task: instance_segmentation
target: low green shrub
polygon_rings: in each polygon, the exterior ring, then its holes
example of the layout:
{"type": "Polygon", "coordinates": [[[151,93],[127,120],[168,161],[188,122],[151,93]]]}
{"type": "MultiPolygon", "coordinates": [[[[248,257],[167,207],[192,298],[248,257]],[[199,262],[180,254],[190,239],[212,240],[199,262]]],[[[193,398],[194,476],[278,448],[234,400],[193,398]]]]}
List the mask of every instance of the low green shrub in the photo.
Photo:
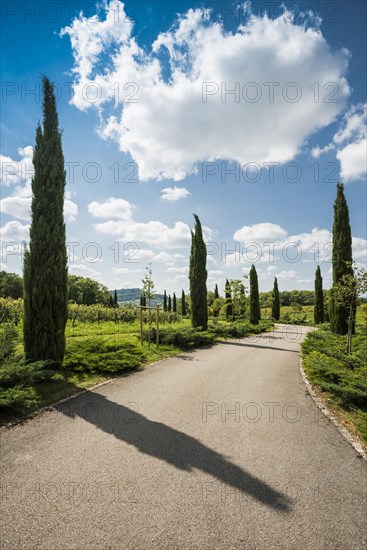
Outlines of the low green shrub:
{"type": "Polygon", "coordinates": [[[10,323],[6,323],[3,327],[1,335],[0,358],[0,365],[10,357],[14,354],[18,339],[18,332],[15,326],[10,323]]]}
{"type": "Polygon", "coordinates": [[[307,373],[311,382],[318,385],[321,389],[337,397],[343,406],[357,406],[367,410],[367,351],[366,346],[367,338],[362,329],[353,339],[353,354],[346,355],[346,337],[337,335],[324,329],[309,333],[302,345],[304,364],[307,373]]]}
{"type": "Polygon", "coordinates": [[[96,338],[72,339],[68,344],[62,368],[68,371],[99,373],[111,373],[115,374],[136,369],[143,363],[146,357],[145,352],[135,344],[126,342],[115,342],[107,341],[101,337],[96,338]]]}
{"type": "MultiPolygon", "coordinates": [[[[274,324],[270,321],[262,321],[257,325],[251,325],[247,322],[222,323],[215,320],[210,322],[207,331],[203,331],[189,327],[182,328],[166,327],[162,327],[159,332],[159,340],[161,344],[176,347],[183,350],[187,350],[205,346],[213,345],[218,338],[242,338],[252,334],[259,334],[265,331],[274,324]]],[[[150,333],[144,330],[143,337],[144,341],[148,341],[155,342],[156,338],[156,330],[152,327],[150,333]]]]}
{"type": "MultiPolygon", "coordinates": [[[[208,331],[202,331],[192,328],[183,328],[163,327],[159,332],[159,342],[164,345],[176,347],[183,350],[193,349],[198,347],[214,345],[215,341],[215,334],[208,331]]],[[[146,331],[143,332],[143,340],[146,341],[150,340],[152,342],[156,342],[156,331],[153,327],[150,332],[146,331]]]]}
{"type": "Polygon", "coordinates": [[[10,324],[4,326],[2,333],[2,344],[0,352],[0,411],[6,411],[11,410],[15,411],[20,410],[24,411],[32,409],[36,407],[38,403],[37,393],[34,387],[35,384],[51,379],[55,373],[45,362],[26,363],[23,357],[15,358],[15,351],[19,338],[18,332],[14,325],[10,324]]]}
{"type": "Polygon", "coordinates": [[[208,331],[214,334],[218,337],[229,338],[239,338],[244,337],[250,334],[251,330],[249,323],[241,322],[235,322],[230,324],[213,323],[209,324],[208,331]]]}
{"type": "Polygon", "coordinates": [[[15,361],[8,360],[0,366],[0,388],[10,388],[16,386],[30,386],[36,383],[51,379],[54,375],[55,371],[47,368],[47,363],[41,361],[27,364],[23,360],[15,361]]]}
{"type": "Polygon", "coordinates": [[[37,395],[36,390],[32,387],[25,387],[21,385],[18,385],[13,387],[7,388],[0,388],[0,412],[3,411],[13,410],[14,411],[26,411],[31,410],[37,407],[39,401],[37,395]]]}

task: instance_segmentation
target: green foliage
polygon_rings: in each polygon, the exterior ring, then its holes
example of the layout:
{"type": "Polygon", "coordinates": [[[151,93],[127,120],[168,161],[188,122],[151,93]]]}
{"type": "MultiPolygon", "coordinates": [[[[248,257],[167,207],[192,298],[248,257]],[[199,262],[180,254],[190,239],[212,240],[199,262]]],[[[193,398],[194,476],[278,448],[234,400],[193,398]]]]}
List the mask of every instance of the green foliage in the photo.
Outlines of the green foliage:
{"type": "Polygon", "coordinates": [[[319,324],[324,322],[324,303],[323,284],[323,280],[321,275],[321,271],[318,265],[315,274],[315,295],[314,316],[314,320],[315,324],[319,324]]]}
{"type": "Polygon", "coordinates": [[[250,276],[250,323],[254,324],[258,324],[261,317],[260,310],[259,292],[258,283],[258,278],[255,266],[252,264],[250,271],[249,278],[250,276]]]}
{"type": "Polygon", "coordinates": [[[86,338],[82,340],[78,339],[72,340],[68,343],[63,365],[63,370],[78,372],[105,373],[115,374],[136,369],[145,361],[145,353],[138,345],[127,342],[118,341],[109,341],[102,337],[95,337],[93,338],[86,338]]]}
{"type": "Polygon", "coordinates": [[[30,386],[42,381],[49,380],[55,374],[55,370],[47,369],[47,363],[43,362],[29,363],[25,363],[19,359],[18,363],[16,360],[8,360],[0,366],[0,388],[9,388],[20,385],[25,386],[30,386]]]}
{"type": "Polygon", "coordinates": [[[348,206],[345,198],[343,185],[339,183],[337,186],[337,194],[334,205],[333,240],[332,271],[333,269],[333,287],[330,298],[330,319],[332,331],[342,335],[348,333],[348,321],[349,311],[348,304],[336,301],[334,295],[334,287],[341,283],[343,276],[349,275],[353,276],[352,259],[352,240],[348,206]]]}
{"type": "MultiPolygon", "coordinates": [[[[203,346],[208,346],[215,343],[215,335],[207,331],[204,331],[193,328],[174,328],[168,327],[160,330],[159,339],[162,345],[172,346],[183,350],[187,350],[197,348],[203,346]]],[[[146,341],[150,338],[147,331],[143,333],[143,337],[146,341]]],[[[153,335],[151,335],[151,339],[155,342],[156,334],[155,329],[153,329],[153,335]]]]}
{"type": "Polygon", "coordinates": [[[241,279],[231,279],[229,281],[230,303],[232,307],[228,310],[232,320],[236,320],[243,319],[245,315],[246,309],[246,303],[247,301],[246,296],[245,287],[241,279]]]}
{"type": "Polygon", "coordinates": [[[354,353],[348,356],[345,351],[346,337],[337,335],[325,329],[309,333],[302,345],[305,367],[311,382],[316,384],[323,390],[335,396],[343,406],[348,407],[358,406],[367,411],[367,335],[365,329],[360,331],[355,337],[354,353]]]}
{"type": "Polygon", "coordinates": [[[67,256],[65,234],[65,226],[63,213],[66,176],[60,131],[58,127],[58,117],[54,89],[48,78],[43,77],[43,126],[38,125],[36,132],[36,142],[33,156],[34,174],[32,181],[32,203],[31,208],[32,220],[30,230],[30,242],[24,258],[24,343],[27,362],[33,362],[43,360],[49,360],[61,366],[65,350],[65,327],[67,319],[67,256]]]}
{"type": "Polygon", "coordinates": [[[193,328],[201,327],[202,330],[206,330],[208,323],[207,292],[206,279],[207,281],[207,272],[206,265],[207,253],[205,243],[203,239],[201,223],[197,215],[194,213],[195,223],[195,230],[191,232],[192,239],[191,244],[190,265],[189,272],[190,288],[191,310],[191,320],[193,328]]]}
{"type": "Polygon", "coordinates": [[[10,410],[16,412],[25,412],[33,409],[37,407],[38,403],[38,398],[36,390],[32,387],[25,387],[21,385],[5,389],[0,388],[0,412],[4,412],[10,410]]]}
{"type": "Polygon", "coordinates": [[[23,298],[23,279],[18,275],[14,273],[9,273],[5,271],[0,271],[0,297],[6,298],[9,297],[14,299],[23,298]]]}
{"type": "Polygon", "coordinates": [[[184,290],[182,288],[181,303],[181,310],[182,316],[186,316],[187,312],[186,303],[186,298],[184,290]]]}
{"type": "Polygon", "coordinates": [[[23,317],[23,301],[21,298],[17,299],[9,298],[11,297],[5,298],[0,298],[0,323],[8,322],[13,323],[17,325],[23,317]]]}
{"type": "Polygon", "coordinates": [[[13,356],[15,351],[18,339],[18,332],[13,324],[8,323],[4,325],[1,336],[0,359],[0,366],[11,357],[13,356]]]}
{"type": "Polygon", "coordinates": [[[155,296],[154,289],[154,283],[152,278],[152,274],[151,263],[149,263],[149,264],[146,268],[146,274],[142,280],[143,286],[142,293],[144,296],[145,305],[151,306],[151,303],[155,296]]]}
{"type": "Polygon", "coordinates": [[[227,278],[226,280],[225,287],[225,305],[226,303],[225,316],[227,321],[232,320],[233,320],[233,305],[232,300],[231,287],[229,282],[227,278]]]}
{"type": "Polygon", "coordinates": [[[214,293],[214,300],[219,298],[219,295],[218,286],[216,283],[214,293]]]}
{"type": "Polygon", "coordinates": [[[277,279],[275,276],[274,283],[272,294],[272,318],[277,321],[280,319],[280,302],[279,291],[278,286],[277,279]]]}
{"type": "Polygon", "coordinates": [[[172,306],[172,310],[175,314],[177,311],[177,304],[176,295],[174,292],[173,294],[172,306]]]}
{"type": "MultiPolygon", "coordinates": [[[[221,311],[225,308],[225,298],[221,297],[217,297],[213,302],[212,306],[209,307],[209,314],[213,316],[213,317],[217,317],[219,316],[221,311]]],[[[225,311],[224,314],[225,316],[225,311]]]]}
{"type": "Polygon", "coordinates": [[[68,275],[68,299],[77,304],[90,305],[95,304],[114,305],[116,299],[117,304],[117,293],[112,296],[107,287],[96,281],[88,277],[84,277],[73,275],[68,275]],[[110,302],[110,296],[112,299],[110,302]]]}
{"type": "MultiPolygon", "coordinates": [[[[218,338],[242,338],[251,334],[259,334],[266,331],[272,324],[270,321],[262,322],[257,325],[251,325],[247,322],[223,323],[217,321],[213,321],[209,323],[207,331],[203,331],[192,328],[185,328],[165,327],[160,330],[159,340],[162,345],[172,346],[183,350],[187,350],[214,344],[218,338]]],[[[155,328],[150,335],[150,340],[155,341],[156,335],[155,328]]],[[[149,336],[148,331],[144,331],[143,336],[144,340],[148,342],[149,336]]]]}
{"type": "Polygon", "coordinates": [[[163,310],[166,312],[168,309],[167,298],[167,294],[165,289],[164,291],[163,306],[163,310]]]}
{"type": "MultiPolygon", "coordinates": [[[[289,291],[279,291],[280,306],[289,306],[293,303],[297,303],[303,306],[310,305],[314,305],[314,291],[306,290],[293,290],[289,291]]],[[[272,298],[272,291],[267,292],[260,292],[260,302],[261,308],[270,307],[266,305],[272,298]]]]}
{"type": "Polygon", "coordinates": [[[0,411],[4,411],[11,410],[16,411],[21,410],[25,411],[36,407],[38,402],[36,392],[34,386],[38,383],[52,378],[55,372],[47,368],[46,362],[25,363],[23,358],[15,358],[15,350],[19,339],[19,335],[14,325],[5,325],[2,335],[2,339],[0,353],[0,411]]]}

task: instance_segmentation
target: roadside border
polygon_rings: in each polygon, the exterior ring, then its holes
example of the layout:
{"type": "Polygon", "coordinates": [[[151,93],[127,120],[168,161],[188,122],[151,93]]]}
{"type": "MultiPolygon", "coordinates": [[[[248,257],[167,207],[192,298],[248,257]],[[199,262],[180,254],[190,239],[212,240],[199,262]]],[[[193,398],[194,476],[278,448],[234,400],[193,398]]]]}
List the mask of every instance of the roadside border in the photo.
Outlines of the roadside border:
{"type": "Polygon", "coordinates": [[[356,436],[352,435],[350,431],[335,417],[327,407],[323,399],[318,396],[315,392],[311,384],[308,379],[305,371],[303,365],[302,351],[300,351],[299,368],[302,378],[308,392],[317,406],[323,413],[326,417],[338,430],[341,434],[355,450],[359,455],[367,461],[367,454],[362,445],[357,439],[356,436]]]}

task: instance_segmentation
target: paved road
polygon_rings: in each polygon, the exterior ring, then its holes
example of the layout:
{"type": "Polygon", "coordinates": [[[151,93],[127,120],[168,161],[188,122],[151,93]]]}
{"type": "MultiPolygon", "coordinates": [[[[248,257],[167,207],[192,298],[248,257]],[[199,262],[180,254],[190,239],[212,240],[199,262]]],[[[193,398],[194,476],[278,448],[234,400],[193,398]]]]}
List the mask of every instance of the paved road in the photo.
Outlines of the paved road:
{"type": "Polygon", "coordinates": [[[2,437],[2,528],[1,549],[93,550],[154,549],[236,549],[353,550],[367,548],[366,495],[367,465],[314,404],[307,394],[298,369],[300,328],[290,326],[271,335],[229,342],[167,360],[147,368],[143,371],[120,379],[58,406],[56,410],[44,413],[23,425],[7,430],[2,437]]]}

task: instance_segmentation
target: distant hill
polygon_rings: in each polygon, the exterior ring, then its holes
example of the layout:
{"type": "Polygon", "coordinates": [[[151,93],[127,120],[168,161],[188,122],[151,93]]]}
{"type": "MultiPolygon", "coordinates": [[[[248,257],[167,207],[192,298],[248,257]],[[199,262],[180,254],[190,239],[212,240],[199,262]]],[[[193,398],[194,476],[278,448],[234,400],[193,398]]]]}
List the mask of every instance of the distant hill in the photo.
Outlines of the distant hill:
{"type": "MultiPolygon", "coordinates": [[[[117,295],[117,299],[119,303],[126,304],[128,303],[139,304],[140,302],[141,289],[137,288],[130,289],[116,289],[117,295]]],[[[159,304],[163,304],[163,294],[156,294],[154,300],[152,300],[151,305],[159,304]]],[[[114,290],[109,291],[114,293],[114,290]]]]}

